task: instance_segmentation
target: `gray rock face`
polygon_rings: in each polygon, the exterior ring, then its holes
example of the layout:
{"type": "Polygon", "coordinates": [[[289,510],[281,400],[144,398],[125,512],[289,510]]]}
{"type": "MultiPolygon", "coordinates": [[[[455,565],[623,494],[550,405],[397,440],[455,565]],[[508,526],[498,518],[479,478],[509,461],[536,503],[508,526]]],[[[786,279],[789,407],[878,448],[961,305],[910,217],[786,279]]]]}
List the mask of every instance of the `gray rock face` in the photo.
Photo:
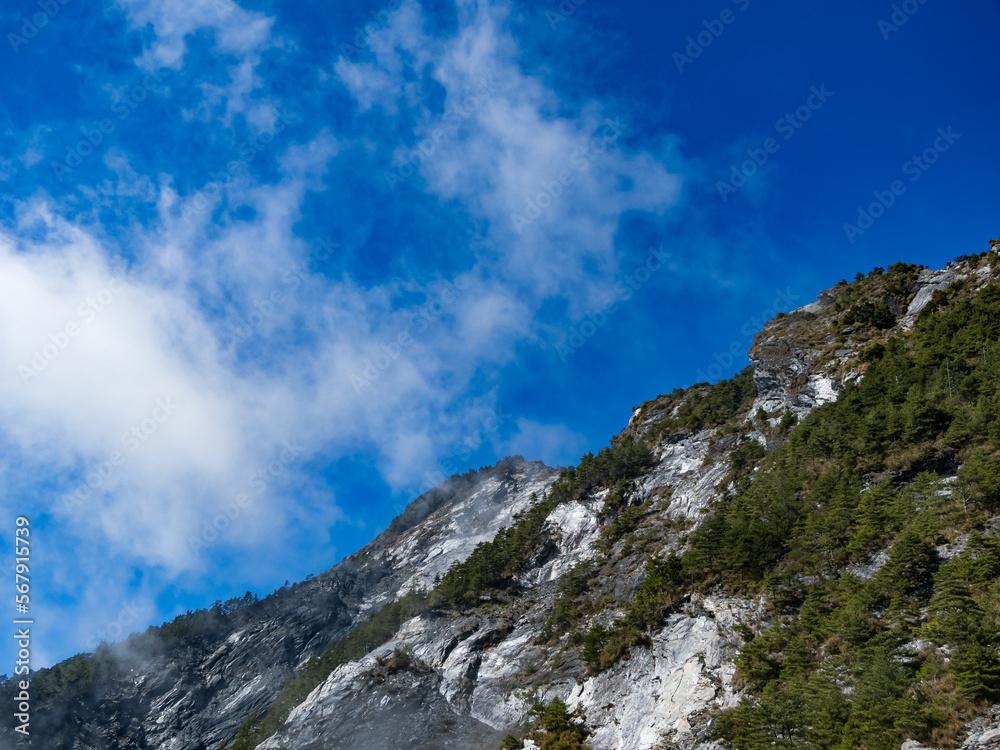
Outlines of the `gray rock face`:
{"type": "Polygon", "coordinates": [[[479,543],[492,540],[501,528],[511,525],[514,515],[527,509],[532,504],[532,495],[541,496],[558,477],[559,471],[541,463],[518,461],[501,471],[493,471],[480,476],[469,489],[452,497],[447,504],[430,514],[419,524],[396,535],[386,532],[350,560],[358,563],[360,573],[379,574],[380,582],[367,593],[360,612],[365,613],[414,589],[431,588],[437,575],[443,576],[454,562],[464,560],[479,543]]]}
{"type": "Polygon", "coordinates": [[[817,300],[786,315],[774,318],[756,335],[749,354],[759,395],[753,409],[773,413],[788,410],[801,419],[818,406],[836,400],[844,381],[835,374],[837,362],[845,359],[849,351],[837,352],[840,357],[831,361],[828,355],[836,343],[830,326],[835,317],[836,288],[820,293],[817,300]],[[802,330],[803,326],[814,335],[804,336],[802,330]]]}
{"type": "Polygon", "coordinates": [[[47,748],[160,748],[170,750],[211,747],[231,738],[243,718],[266,708],[301,658],[316,654],[351,626],[349,599],[356,583],[351,576],[333,572],[279,593],[240,612],[234,619],[196,637],[173,644],[147,639],[139,643],[124,643],[115,648],[116,672],[94,685],[94,689],[63,694],[58,701],[36,703],[32,718],[32,738],[47,748]]]}
{"type": "MultiPolygon", "coordinates": [[[[587,500],[557,506],[546,523],[553,548],[518,580],[527,590],[520,596],[458,618],[419,616],[404,625],[394,639],[363,659],[340,667],[292,713],[284,726],[261,747],[265,750],[295,750],[323,735],[330,741],[342,735],[331,733],[330,714],[395,648],[405,648],[437,676],[437,695],[426,698],[425,717],[435,713],[440,697],[453,709],[502,734],[525,723],[534,701],[557,698],[583,708],[595,733],[587,741],[594,750],[640,750],[660,746],[691,748],[703,747],[712,711],[736,705],[740,694],[731,681],[735,672],[732,658],[743,641],[742,626],[760,630],[762,603],[718,597],[696,597],[652,635],[652,647],[634,647],[631,657],[597,676],[587,677],[576,648],[538,644],[540,628],[552,607],[558,578],[581,560],[600,565],[601,512],[605,491],[587,500]]],[[[685,517],[699,522],[730,468],[725,461],[704,465],[712,431],[707,430],[681,438],[668,438],[655,448],[656,463],[631,485],[628,497],[636,504],[655,496],[668,497],[648,523],[661,540],[646,552],[678,550],[679,535],[665,530],[672,520],[685,517]]],[[[617,599],[629,599],[643,579],[642,567],[633,557],[616,555],[611,568],[600,573],[601,585],[617,599]]],[[[395,700],[376,686],[367,701],[395,700]]],[[[612,609],[593,618],[607,624],[617,615],[612,609]]],[[[436,558],[418,554],[420,571],[436,558]]],[[[427,739],[427,734],[415,734],[407,749],[427,739]]],[[[402,540],[392,543],[401,551],[414,542],[402,540]]],[[[441,523],[453,517],[451,509],[441,510],[441,523]]],[[[454,516],[465,513],[456,504],[454,516]]],[[[420,549],[434,549],[437,541],[420,549]]],[[[417,722],[423,733],[428,725],[417,722]]]]}
{"type": "Polygon", "coordinates": [[[906,315],[902,325],[908,330],[913,326],[916,316],[931,300],[935,292],[945,289],[960,278],[964,277],[949,269],[934,271],[925,269],[920,272],[918,279],[918,289],[913,299],[906,310],[906,315]]]}
{"type": "MultiPolygon", "coordinates": [[[[57,700],[36,702],[32,719],[32,738],[52,750],[125,750],[153,748],[160,750],[213,750],[231,740],[245,717],[263,714],[288,678],[302,662],[321,653],[330,642],[347,634],[369,611],[413,588],[432,584],[435,573],[443,573],[455,561],[465,558],[479,541],[490,539],[516,512],[529,506],[532,493],[543,491],[558,475],[558,471],[539,463],[513,459],[463,481],[447,482],[438,509],[427,514],[417,526],[381,535],[371,545],[324,574],[282,590],[193,636],[176,641],[145,637],[113,646],[114,671],[86,689],[62,693],[57,700]]],[[[15,744],[10,715],[0,717],[0,749],[15,744]]],[[[418,501],[421,515],[428,511],[426,496],[418,501]]]]}
{"type": "MultiPolygon", "coordinates": [[[[292,748],[299,750],[365,750],[369,748],[408,748],[432,750],[473,750],[498,745],[504,734],[451,705],[441,691],[442,675],[418,661],[399,670],[382,667],[372,656],[351,664],[325,683],[298,709],[280,736],[272,738],[260,746],[261,750],[292,748]],[[306,714],[309,720],[297,720],[306,714]]],[[[381,648],[378,654],[387,655],[381,648]]]]}
{"type": "Polygon", "coordinates": [[[635,648],[630,659],[623,661],[572,691],[568,701],[570,705],[581,703],[590,722],[597,728],[589,743],[595,748],[619,748],[623,750],[644,750],[668,743],[674,747],[697,747],[703,740],[707,729],[705,718],[711,710],[733,707],[738,703],[739,692],[732,684],[735,668],[732,659],[742,639],[733,628],[757,618],[759,603],[723,598],[699,597],[687,606],[684,613],[671,616],[662,631],[655,635],[651,649],[635,648]]]}

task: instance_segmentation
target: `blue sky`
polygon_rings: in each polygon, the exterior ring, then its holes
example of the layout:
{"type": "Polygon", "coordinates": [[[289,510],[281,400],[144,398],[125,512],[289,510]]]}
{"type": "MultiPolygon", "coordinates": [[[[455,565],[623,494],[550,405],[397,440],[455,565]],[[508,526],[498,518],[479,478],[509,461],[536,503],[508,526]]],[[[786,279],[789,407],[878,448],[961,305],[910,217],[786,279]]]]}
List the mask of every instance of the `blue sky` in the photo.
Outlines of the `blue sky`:
{"type": "Polygon", "coordinates": [[[31,518],[35,667],[45,666],[95,644],[245,591],[266,592],[329,566],[370,540],[415,495],[442,476],[516,453],[562,465],[606,444],[639,402],[678,387],[743,368],[753,332],[775,311],[794,309],[843,278],[900,260],[937,267],[1000,236],[995,38],[1000,9],[990,1],[820,2],[791,8],[747,0],[673,4],[587,0],[583,3],[397,2],[363,4],[150,0],[97,4],[19,0],[0,11],[4,73],[0,84],[0,520],[13,533],[15,516],[31,518]]]}

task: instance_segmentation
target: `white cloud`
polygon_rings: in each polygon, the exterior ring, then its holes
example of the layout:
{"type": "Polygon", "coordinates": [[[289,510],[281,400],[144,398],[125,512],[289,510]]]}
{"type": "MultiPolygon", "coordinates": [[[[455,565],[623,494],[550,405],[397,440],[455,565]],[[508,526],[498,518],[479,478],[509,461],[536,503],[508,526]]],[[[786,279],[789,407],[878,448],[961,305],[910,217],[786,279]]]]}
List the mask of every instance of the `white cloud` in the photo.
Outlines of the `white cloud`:
{"type": "MultiPolygon", "coordinates": [[[[160,566],[174,574],[200,565],[189,543],[219,506],[248,491],[251,474],[274,460],[283,440],[297,440],[306,451],[245,508],[216,548],[242,555],[307,518],[332,525],[344,517],[331,494],[305,468],[310,457],[327,462],[364,453],[394,488],[411,487],[435,471],[451,447],[501,439],[482,427],[498,407],[491,379],[514,360],[517,347],[544,334],[536,315],[546,301],[566,300],[569,320],[608,300],[618,267],[615,239],[621,214],[633,210],[661,211],[677,200],[680,178],[664,165],[671,154],[635,151],[620,132],[597,153],[592,145],[615,114],[592,102],[574,116],[562,113],[557,93],[521,70],[517,43],[506,29],[503,6],[460,1],[458,34],[442,39],[427,36],[418,4],[407,1],[385,30],[371,37],[372,60],[335,62],[334,71],[368,118],[418,112],[413,144],[458,118],[447,139],[418,166],[429,193],[469,213],[482,230],[462,271],[421,285],[393,280],[365,287],[350,278],[303,272],[293,287],[285,278],[313,249],[296,234],[307,193],[325,188],[326,168],[352,146],[371,144],[321,130],[305,143],[274,142],[279,181],[265,186],[247,178],[194,196],[177,194],[171,175],[141,176],[117,148],[104,155],[117,180],[79,192],[92,209],[59,206],[42,197],[19,204],[17,222],[0,230],[0,440],[9,450],[0,472],[29,487],[31,475],[51,478],[38,508],[60,523],[69,557],[102,542],[115,551],[116,562],[160,566]],[[102,207],[132,202],[156,211],[146,227],[137,222],[112,240],[99,224],[102,207]],[[543,213],[518,232],[510,217],[566,170],[575,177],[543,213]],[[100,480],[84,502],[65,506],[60,500],[95,471],[100,480]],[[430,107],[434,97],[421,86],[428,76],[445,90],[444,111],[430,107]],[[130,251],[128,263],[115,250],[119,242],[130,251]],[[419,300],[400,306],[401,291],[419,300]],[[167,399],[178,408],[163,420],[167,399]],[[128,460],[110,461],[116,450],[128,460]]],[[[197,116],[227,123],[238,113],[266,127],[259,62],[271,41],[272,19],[221,0],[120,0],[131,27],[146,34],[140,66],[183,68],[189,36],[209,29],[219,52],[235,57],[228,84],[207,86],[197,116]]],[[[573,461],[586,442],[567,428],[521,419],[505,452],[573,461]]],[[[88,607],[97,599],[76,578],[88,607]]]]}
{"type": "Polygon", "coordinates": [[[209,121],[217,116],[228,128],[235,114],[243,114],[250,126],[262,129],[273,125],[274,102],[266,96],[252,96],[262,88],[263,81],[256,73],[262,52],[273,46],[280,46],[282,41],[272,38],[274,19],[259,12],[246,10],[231,0],[115,0],[117,6],[124,11],[130,30],[139,31],[152,30],[151,39],[135,62],[144,70],[153,71],[163,68],[181,69],[188,50],[188,37],[203,31],[212,31],[216,54],[234,56],[237,62],[227,67],[230,81],[224,85],[201,83],[203,98],[196,110],[184,112],[185,116],[209,121]]]}
{"type": "MultiPolygon", "coordinates": [[[[107,159],[120,178],[114,191],[157,204],[160,218],[130,238],[138,253],[106,309],[87,311],[86,300],[104,294],[117,270],[113,254],[99,232],[68,222],[42,200],[25,205],[20,222],[0,243],[0,416],[6,433],[29,463],[81,471],[123,448],[123,433],[151,415],[158,399],[172,398],[179,410],[107,482],[82,519],[86,525],[139,558],[180,570],[193,564],[188,540],[204,518],[204,506],[241,492],[254,468],[285,438],[298,439],[328,459],[371,450],[385,478],[396,487],[411,485],[435,466],[441,451],[479,430],[478,415],[495,408],[495,396],[471,385],[513,360],[516,345],[540,335],[534,313],[549,297],[567,298],[571,315],[606,300],[617,269],[614,236],[623,211],[662,209],[676,199],[678,180],[655,155],[629,151],[618,134],[578,169],[573,153],[591,144],[607,118],[596,103],[573,117],[556,115],[557,94],[519,70],[517,45],[503,27],[503,10],[487,4],[461,3],[459,32],[447,40],[427,38],[417,5],[407,2],[387,29],[371,39],[380,75],[392,80],[425,69],[446,89],[445,109],[473,106],[470,97],[488,79],[490,89],[441,150],[420,167],[431,192],[458,201],[490,223],[488,239],[473,270],[428,286],[419,305],[396,308],[392,285],[370,288],[313,274],[292,291],[284,276],[309,250],[294,232],[306,191],[321,188],[326,165],[340,153],[340,141],[324,131],[304,145],[278,145],[283,179],[276,185],[232,184],[213,200],[226,202],[220,223],[212,224],[213,210],[190,210],[199,198],[177,196],[164,177],[157,186],[131,171],[123,154],[109,152],[107,159]],[[508,219],[532,189],[572,169],[576,179],[538,220],[517,234],[508,219]],[[70,322],[82,330],[46,365],[43,350],[64,340],[70,322]],[[264,316],[261,305],[275,289],[288,294],[264,316]],[[238,221],[229,212],[241,204],[255,209],[255,219],[238,221]],[[45,370],[22,378],[34,356],[45,370]]],[[[179,63],[185,35],[206,24],[216,29],[230,50],[249,56],[264,43],[259,16],[236,8],[218,18],[211,3],[197,3],[190,14],[171,2],[128,3],[132,23],[152,23],[157,36],[147,51],[159,65],[179,63]]],[[[244,514],[242,542],[302,511],[282,499],[256,505],[244,514]]],[[[524,421],[514,445],[528,456],[532,447],[551,453],[559,441],[576,447],[579,436],[524,421]]],[[[402,85],[392,96],[379,85],[358,98],[388,108],[422,99],[425,92],[402,85]]],[[[426,135],[442,117],[427,110],[414,136],[426,135]]],[[[343,75],[366,68],[340,60],[338,69],[343,75]]]]}
{"type": "MultiPolygon", "coordinates": [[[[285,282],[285,271],[302,262],[303,244],[292,232],[310,175],[293,173],[281,185],[247,189],[237,199],[258,209],[253,221],[211,225],[210,212],[190,213],[184,222],[173,219],[176,197],[163,188],[164,220],[135,234],[140,256],[125,272],[94,231],[66,221],[41,199],[23,207],[19,224],[0,238],[0,425],[26,470],[54,473],[58,490],[42,509],[73,521],[134,558],[180,570],[200,564],[189,545],[209,510],[247,490],[248,477],[289,438],[330,459],[372,450],[385,477],[396,486],[411,485],[433,467],[440,450],[471,431],[490,398],[467,392],[477,373],[510,359],[514,343],[526,333],[531,313],[508,291],[472,274],[427,286],[421,304],[396,310],[391,288],[363,289],[347,279],[332,282],[315,273],[294,289],[285,282]],[[80,503],[64,503],[64,496],[110,463],[116,451],[124,457],[80,503]],[[233,343],[229,332],[249,320],[245,341],[233,343]],[[258,304],[277,289],[286,295],[269,307],[258,304]],[[159,424],[164,401],[176,405],[176,412],[159,424]],[[139,426],[140,444],[125,434],[139,426]],[[294,347],[287,340],[311,333],[294,347]],[[360,390],[351,379],[364,377],[360,390]]],[[[249,545],[307,511],[290,498],[307,477],[293,476],[241,515],[240,530],[225,543],[249,545]]],[[[290,165],[334,154],[316,143],[288,157],[290,165]]]]}
{"type": "Polygon", "coordinates": [[[446,90],[443,113],[422,106],[411,144],[394,150],[395,159],[415,166],[431,191],[446,200],[456,199],[489,223],[489,240],[500,261],[498,268],[511,283],[527,284],[536,298],[561,297],[570,301],[571,314],[578,316],[606,299],[618,265],[614,245],[620,216],[632,210],[663,212],[679,199],[681,179],[664,165],[668,161],[680,161],[668,145],[664,153],[633,152],[628,146],[627,112],[610,112],[594,101],[574,116],[561,114],[559,98],[540,78],[522,72],[518,45],[505,26],[507,5],[468,1],[459,3],[459,31],[443,40],[426,36],[416,3],[406,3],[387,28],[371,38],[375,60],[352,62],[341,56],[333,69],[365,112],[378,104],[387,114],[431,99],[431,92],[415,90],[415,82],[429,76],[446,90]],[[424,154],[413,150],[423,143],[424,154]]]}
{"type": "Polygon", "coordinates": [[[369,110],[377,101],[381,101],[390,113],[396,113],[396,108],[392,95],[399,90],[400,83],[396,78],[380,68],[372,64],[358,63],[352,64],[339,59],[334,68],[336,74],[356,99],[362,112],[369,110]]]}
{"type": "Polygon", "coordinates": [[[25,252],[15,250],[8,236],[0,244],[0,360],[3,428],[31,463],[66,468],[104,463],[116,449],[129,460],[112,474],[104,488],[114,491],[102,508],[107,515],[81,513],[83,518],[101,526],[110,540],[154,561],[183,566],[185,530],[195,509],[183,507],[189,486],[202,486],[197,498],[226,487],[235,468],[256,452],[245,440],[252,434],[245,423],[255,415],[237,408],[241,384],[230,379],[220,364],[215,337],[199,312],[181,298],[132,273],[121,277],[93,239],[38,207],[24,219],[44,223],[52,239],[25,252]],[[122,434],[152,416],[159,400],[178,404],[179,409],[132,453],[122,434]]]}
{"type": "Polygon", "coordinates": [[[215,33],[217,51],[242,57],[268,46],[273,20],[261,13],[246,10],[230,0],[116,0],[116,4],[126,13],[130,28],[140,31],[150,25],[155,39],[145,50],[139,61],[141,66],[151,70],[163,67],[178,68],[187,52],[187,37],[207,28],[215,33]]]}

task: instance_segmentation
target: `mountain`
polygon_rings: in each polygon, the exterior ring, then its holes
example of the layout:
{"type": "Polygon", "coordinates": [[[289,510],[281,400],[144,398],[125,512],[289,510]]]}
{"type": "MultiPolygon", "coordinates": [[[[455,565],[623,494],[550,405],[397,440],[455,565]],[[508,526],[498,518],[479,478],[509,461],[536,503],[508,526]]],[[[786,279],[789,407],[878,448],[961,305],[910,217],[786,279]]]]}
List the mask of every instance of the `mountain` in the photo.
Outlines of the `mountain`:
{"type": "MultiPolygon", "coordinates": [[[[451,479],[417,499],[371,544],[325,573],[270,595],[229,600],[34,674],[32,741],[52,749],[264,750],[350,748],[622,748],[839,748],[1000,747],[1000,339],[1000,239],[985,254],[961,256],[941,271],[901,263],[838,283],[807,306],[769,321],[755,338],[748,368],[727,381],[679,388],[639,405],[609,446],[562,471],[516,456],[451,479]]],[[[0,717],[0,743],[16,746],[10,715],[0,717]]],[[[14,692],[10,683],[0,689],[11,704],[14,692]]]]}

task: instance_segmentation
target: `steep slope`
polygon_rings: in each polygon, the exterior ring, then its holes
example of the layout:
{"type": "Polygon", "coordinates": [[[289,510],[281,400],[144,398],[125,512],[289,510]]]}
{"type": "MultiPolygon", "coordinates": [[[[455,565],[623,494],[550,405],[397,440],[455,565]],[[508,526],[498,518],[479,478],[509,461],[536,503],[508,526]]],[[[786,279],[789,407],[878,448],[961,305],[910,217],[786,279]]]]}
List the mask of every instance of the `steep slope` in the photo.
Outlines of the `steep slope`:
{"type": "MultiPolygon", "coordinates": [[[[417,500],[372,544],[327,572],[277,592],[263,600],[238,599],[187,615],[118,644],[102,645],[94,655],[82,655],[33,676],[32,739],[48,748],[160,748],[167,750],[214,748],[233,737],[245,717],[264,713],[297,667],[352,631],[370,612],[413,586],[433,581],[433,576],[467,553],[478,541],[489,538],[559,473],[554,469],[516,457],[499,462],[495,467],[451,478],[417,500]]],[[[10,715],[0,717],[0,747],[15,746],[10,715]]],[[[0,688],[6,696],[13,685],[0,688]]]]}
{"type": "MultiPolygon", "coordinates": [[[[839,541],[809,538],[833,532],[813,529],[802,499],[823,494],[797,475],[785,512],[799,519],[780,529],[789,537],[780,541],[765,515],[746,529],[707,522],[753,498],[753,486],[769,496],[774,489],[756,472],[781,473],[767,458],[801,451],[797,443],[780,453],[800,421],[808,442],[832,419],[809,414],[846,393],[856,400],[857,385],[883,357],[933,356],[919,339],[908,356],[901,353],[921,311],[981,302],[979,313],[999,318],[987,288],[996,286],[996,257],[983,254],[936,273],[901,264],[832,288],[811,305],[775,319],[758,335],[750,355],[754,370],[717,386],[700,385],[642,404],[615,445],[643,439],[652,452],[642,471],[569,491],[548,513],[539,548],[511,579],[517,588],[484,584],[485,605],[445,593],[370,656],[335,670],[291,715],[286,724],[262,745],[269,749],[321,746],[354,747],[352,734],[323,723],[348,695],[357,694],[357,680],[400,652],[436,676],[437,693],[464,712],[497,729],[527,728],[532,705],[560,700],[585,715],[591,748],[711,747],[729,738],[739,747],[856,745],[865,736],[870,747],[897,746],[906,735],[955,740],[978,709],[959,694],[941,688],[937,712],[899,728],[862,717],[864,706],[843,709],[839,719],[856,734],[809,737],[815,718],[774,702],[768,692],[789,691],[791,682],[780,674],[795,647],[783,635],[803,619],[803,604],[823,588],[809,585],[828,576],[886,586],[878,571],[895,558],[913,530],[906,527],[865,540],[864,507],[856,504],[839,541]],[[699,560],[719,530],[734,540],[723,561],[699,560]],[[758,649],[777,645],[763,663],[777,675],[759,675],[758,649]],[[842,559],[813,544],[844,548],[842,559]]],[[[983,446],[974,429],[960,440],[945,422],[927,424],[912,393],[915,384],[898,396],[905,423],[899,438],[860,460],[852,454],[844,481],[858,490],[884,476],[896,506],[913,497],[947,520],[926,532],[939,545],[927,567],[943,571],[976,528],[994,528],[981,517],[995,507],[985,501],[976,517],[953,513],[949,483],[958,463],[945,457],[983,446]],[[945,473],[939,480],[926,473],[921,488],[907,484],[922,468],[945,473]]],[[[925,620],[932,589],[920,594],[918,585],[903,605],[869,603],[875,623],[868,647],[888,635],[896,653],[914,667],[911,675],[895,675],[904,694],[940,678],[915,679],[917,658],[939,669],[933,658],[903,654],[926,646],[910,633],[925,620]]],[[[977,359],[943,351],[950,364],[941,381],[920,385],[932,401],[953,374],[956,386],[989,393],[984,366],[996,345],[977,359]]],[[[870,691],[869,674],[856,668],[868,655],[864,649],[843,649],[856,662],[828,660],[821,641],[802,668],[814,676],[826,668],[843,669],[842,686],[870,691]]],[[[825,464],[838,460],[838,448],[817,446],[808,471],[835,477],[825,464]]],[[[445,736],[424,725],[412,735],[410,747],[443,742],[445,736]]],[[[364,696],[368,707],[386,700],[376,685],[364,696]]],[[[969,736],[970,744],[997,736],[981,728],[969,736]]],[[[934,326],[934,317],[927,314],[922,337],[934,326]]],[[[987,319],[974,335],[994,331],[987,319]]],[[[831,513],[815,523],[835,525],[831,513]]],[[[995,691],[980,690],[979,705],[995,691]]]]}
{"type": "Polygon", "coordinates": [[[969,748],[1000,746],[999,702],[1000,545],[1000,293],[997,249],[933,271],[901,263],[837,284],[811,304],[766,323],[749,353],[752,366],[728,381],[675,390],[639,406],[612,445],[563,472],[515,459],[452,480],[417,500],[375,542],[325,574],[257,603],[234,603],[206,625],[157,631],[78,662],[38,676],[51,686],[36,729],[49,747],[252,748],[441,748],[590,747],[594,750],[734,747],[894,748],[906,741],[969,748]]]}

